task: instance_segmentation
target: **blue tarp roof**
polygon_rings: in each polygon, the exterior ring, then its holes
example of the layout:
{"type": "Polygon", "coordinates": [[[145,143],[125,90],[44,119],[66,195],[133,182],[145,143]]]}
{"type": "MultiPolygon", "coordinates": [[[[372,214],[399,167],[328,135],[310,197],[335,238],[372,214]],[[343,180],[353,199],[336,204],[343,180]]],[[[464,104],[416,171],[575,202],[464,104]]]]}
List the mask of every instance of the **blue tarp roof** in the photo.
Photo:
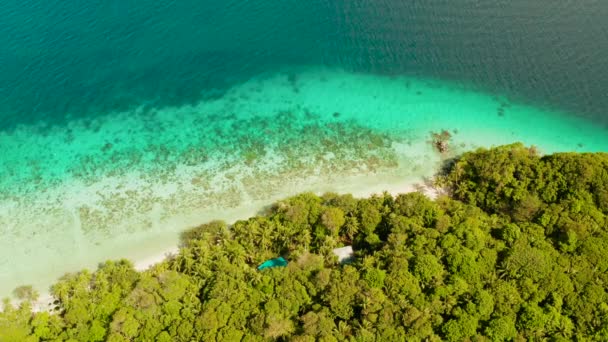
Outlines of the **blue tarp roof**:
{"type": "Polygon", "coordinates": [[[288,264],[287,260],[282,257],[278,257],[278,258],[268,260],[263,263],[257,267],[258,270],[262,270],[266,268],[280,267],[284,267],[288,264]]]}

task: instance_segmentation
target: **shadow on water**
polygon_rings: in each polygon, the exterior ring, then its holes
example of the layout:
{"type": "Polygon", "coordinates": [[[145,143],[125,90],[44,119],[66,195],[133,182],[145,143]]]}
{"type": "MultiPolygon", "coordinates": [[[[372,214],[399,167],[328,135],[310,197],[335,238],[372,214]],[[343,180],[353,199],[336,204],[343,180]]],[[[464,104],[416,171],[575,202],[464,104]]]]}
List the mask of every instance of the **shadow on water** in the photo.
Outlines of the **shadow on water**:
{"type": "Polygon", "coordinates": [[[90,118],[114,111],[122,111],[143,105],[162,107],[187,104],[203,99],[221,96],[228,88],[264,71],[288,64],[314,64],[320,61],[314,56],[325,49],[317,44],[317,37],[324,37],[323,23],[331,25],[320,13],[327,15],[325,0],[306,2],[287,0],[280,3],[257,1],[228,1],[177,2],[170,0],[147,0],[112,3],[82,3],[75,1],[48,0],[48,2],[28,1],[0,6],[0,16],[4,18],[0,31],[0,129],[11,129],[20,124],[39,124],[60,125],[75,118],[90,118]]]}
{"type": "Polygon", "coordinates": [[[27,1],[18,5],[0,7],[5,24],[0,35],[0,129],[10,129],[19,124],[41,123],[60,124],[75,118],[86,118],[114,111],[125,111],[144,104],[155,107],[182,105],[220,96],[233,85],[260,73],[290,65],[322,65],[385,75],[409,75],[455,80],[462,84],[525,101],[538,106],[550,106],[588,117],[603,125],[607,125],[608,33],[608,3],[598,2],[583,5],[565,0],[555,2],[518,0],[507,2],[492,0],[481,5],[467,0],[415,2],[396,0],[366,1],[339,0],[283,1],[174,2],[169,0],[115,3],[78,4],[74,1],[50,0],[46,2],[27,1]]]}
{"type": "Polygon", "coordinates": [[[0,100],[0,130],[10,130],[20,124],[55,125],[62,125],[71,120],[95,117],[113,112],[127,111],[142,106],[156,108],[193,104],[202,100],[211,100],[221,97],[232,86],[246,81],[252,77],[277,66],[258,62],[251,65],[251,57],[241,52],[216,51],[179,56],[177,62],[174,58],[144,67],[126,70],[108,65],[100,67],[95,78],[78,80],[72,78],[59,83],[54,76],[36,79],[33,85],[23,79],[16,88],[10,89],[9,94],[0,100]]]}

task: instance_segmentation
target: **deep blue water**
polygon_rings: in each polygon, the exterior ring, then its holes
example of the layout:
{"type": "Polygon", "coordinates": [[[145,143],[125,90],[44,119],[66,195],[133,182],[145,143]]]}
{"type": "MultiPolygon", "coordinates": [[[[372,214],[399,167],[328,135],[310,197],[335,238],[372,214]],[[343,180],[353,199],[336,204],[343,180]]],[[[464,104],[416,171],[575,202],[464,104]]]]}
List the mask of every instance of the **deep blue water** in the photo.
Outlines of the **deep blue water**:
{"type": "Polygon", "coordinates": [[[193,1],[151,0],[94,1],[58,0],[4,0],[0,5],[0,126],[6,129],[20,123],[44,122],[58,125],[70,118],[95,116],[144,104],[155,106],[179,105],[219,95],[231,85],[262,72],[294,65],[317,65],[336,66],[350,70],[393,75],[401,74],[457,80],[463,84],[513,96],[540,106],[551,106],[591,118],[599,124],[604,124],[608,98],[608,4],[601,1],[537,0],[488,1],[456,0],[407,1],[403,0],[288,0],[278,1],[256,0],[193,1]]]}

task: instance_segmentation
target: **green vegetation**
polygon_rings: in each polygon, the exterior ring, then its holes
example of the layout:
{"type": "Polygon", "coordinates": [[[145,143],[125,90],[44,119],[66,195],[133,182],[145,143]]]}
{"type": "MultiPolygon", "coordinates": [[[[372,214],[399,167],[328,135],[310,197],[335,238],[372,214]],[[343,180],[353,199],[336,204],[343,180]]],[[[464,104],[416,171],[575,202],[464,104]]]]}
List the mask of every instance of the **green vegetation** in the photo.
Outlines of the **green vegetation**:
{"type": "MultiPolygon", "coordinates": [[[[432,201],[418,192],[392,197],[387,194],[359,200],[349,195],[327,194],[321,197],[307,193],[279,202],[263,215],[229,225],[216,221],[185,232],[180,253],[145,272],[136,272],[128,261],[104,262],[94,274],[86,271],[66,276],[51,288],[56,300],[54,312],[33,313],[27,299],[18,307],[7,306],[0,316],[0,341],[257,341],[280,340],[305,341],[510,341],[608,340],[608,181],[608,154],[558,154],[540,157],[531,149],[518,144],[468,153],[451,163],[438,181],[451,194],[432,201]],[[331,249],[352,244],[356,252],[354,262],[340,266],[331,249]],[[284,255],[290,263],[285,267],[255,270],[262,261],[284,255]]],[[[22,298],[36,298],[31,289],[21,288],[22,298]]]]}

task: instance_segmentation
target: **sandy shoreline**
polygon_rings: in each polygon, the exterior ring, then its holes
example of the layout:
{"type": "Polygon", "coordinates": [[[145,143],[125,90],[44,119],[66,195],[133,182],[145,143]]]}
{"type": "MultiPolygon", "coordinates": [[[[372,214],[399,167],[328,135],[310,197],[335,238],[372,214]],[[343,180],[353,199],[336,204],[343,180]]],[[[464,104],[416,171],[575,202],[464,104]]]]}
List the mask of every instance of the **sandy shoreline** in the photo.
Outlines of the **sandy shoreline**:
{"type": "Polygon", "coordinates": [[[262,209],[278,200],[306,191],[321,194],[326,192],[349,193],[357,197],[364,197],[390,189],[394,193],[415,191],[415,183],[423,184],[426,177],[432,177],[441,159],[424,140],[408,144],[394,143],[388,148],[396,156],[401,156],[390,166],[371,170],[366,168],[365,160],[355,159],[337,162],[320,161],[319,165],[331,166],[338,163],[345,170],[302,170],[298,168],[273,171],[263,171],[274,164],[274,153],[257,161],[255,169],[241,164],[214,172],[206,171],[206,165],[180,166],[171,171],[171,177],[135,172],[118,175],[110,175],[90,184],[77,181],[62,183],[37,196],[12,205],[10,201],[0,202],[0,224],[8,228],[8,235],[0,244],[4,254],[0,256],[0,293],[6,295],[19,285],[31,285],[42,294],[63,274],[85,269],[96,269],[99,263],[109,259],[127,259],[135,261],[138,268],[144,268],[153,262],[161,261],[166,251],[172,251],[179,242],[179,232],[213,220],[222,220],[229,223],[256,215],[262,209]],[[199,177],[201,171],[208,173],[199,177]]]}
{"type": "MultiPolygon", "coordinates": [[[[134,268],[138,271],[143,271],[148,269],[154,265],[163,261],[169,256],[177,254],[179,251],[179,246],[173,246],[162,251],[157,254],[138,260],[131,260],[134,264],[134,268]]],[[[402,185],[385,191],[394,196],[401,194],[419,191],[423,193],[429,198],[434,199],[438,196],[439,192],[438,190],[425,185],[421,185],[420,183],[412,183],[408,185],[402,185]]],[[[369,197],[375,194],[380,194],[384,191],[373,191],[369,192],[363,192],[355,194],[351,193],[358,198],[364,198],[369,197]]],[[[250,217],[237,218],[232,222],[228,222],[231,224],[241,219],[246,219],[250,217]]],[[[318,195],[323,195],[319,191],[318,195]]],[[[201,222],[202,224],[206,222],[201,222]]]]}
{"type": "MultiPolygon", "coordinates": [[[[435,198],[438,194],[437,190],[421,184],[420,182],[406,182],[408,183],[395,184],[387,190],[366,189],[350,192],[356,197],[362,198],[371,196],[375,194],[379,194],[385,191],[394,196],[399,194],[418,191],[422,191],[426,195],[431,198],[435,198]]],[[[144,271],[157,264],[165,260],[166,258],[179,252],[179,247],[175,245],[164,249],[158,253],[150,255],[140,259],[132,260],[134,267],[137,271],[144,271]]],[[[35,302],[32,303],[32,310],[35,312],[48,311],[52,309],[55,298],[47,291],[43,291],[35,302]]],[[[240,219],[246,219],[250,216],[236,218],[228,223],[233,223],[240,219]]],[[[320,195],[323,192],[316,192],[320,195]]],[[[14,305],[18,301],[13,301],[14,305]]],[[[0,303],[0,310],[2,306],[0,303]]],[[[261,207],[257,209],[263,209],[261,207]]],[[[206,222],[200,222],[201,224],[206,222]]]]}
{"type": "Polygon", "coordinates": [[[152,266],[159,263],[163,262],[167,258],[178,253],[179,251],[179,246],[174,246],[156,255],[151,256],[140,260],[132,260],[134,264],[134,268],[138,271],[142,271],[146,270],[152,266]]]}
{"type": "MultiPolygon", "coordinates": [[[[131,260],[134,264],[134,268],[138,271],[144,271],[148,269],[154,265],[160,263],[166,259],[166,258],[179,252],[179,246],[175,246],[165,250],[158,254],[139,260],[131,260]]],[[[35,312],[48,311],[52,309],[53,303],[55,299],[49,292],[41,293],[38,299],[32,303],[32,311],[35,312]]],[[[2,309],[2,305],[0,302],[0,310],[2,309]]]]}

